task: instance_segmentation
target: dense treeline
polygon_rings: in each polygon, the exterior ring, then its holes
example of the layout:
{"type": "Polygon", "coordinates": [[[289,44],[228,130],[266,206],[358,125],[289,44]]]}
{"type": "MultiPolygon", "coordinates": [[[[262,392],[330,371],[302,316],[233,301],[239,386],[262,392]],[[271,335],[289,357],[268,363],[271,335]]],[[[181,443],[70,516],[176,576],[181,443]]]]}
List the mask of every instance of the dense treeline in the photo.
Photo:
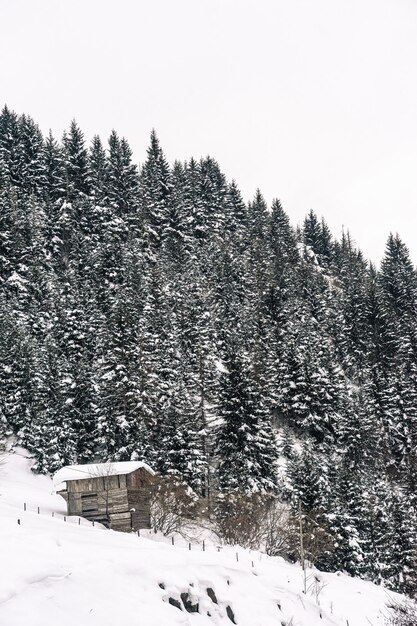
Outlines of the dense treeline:
{"type": "Polygon", "coordinates": [[[106,147],[97,136],[87,148],[80,129],[74,121],[60,143],[50,135],[44,138],[33,119],[4,108],[0,118],[0,436],[12,434],[35,455],[38,472],[53,471],[65,464],[103,459],[145,459],[159,471],[185,480],[197,494],[207,497],[211,492],[275,492],[327,528],[334,545],[321,559],[321,567],[344,569],[411,593],[415,584],[417,525],[416,499],[417,461],[417,278],[406,247],[397,235],[390,235],[380,270],[369,264],[347,234],[334,240],[326,224],[310,211],[301,229],[294,230],[278,199],[268,208],[260,192],[246,205],[234,181],[229,183],[212,157],[169,165],[154,132],[142,169],[135,167],[128,142],[113,131],[106,147]]]}

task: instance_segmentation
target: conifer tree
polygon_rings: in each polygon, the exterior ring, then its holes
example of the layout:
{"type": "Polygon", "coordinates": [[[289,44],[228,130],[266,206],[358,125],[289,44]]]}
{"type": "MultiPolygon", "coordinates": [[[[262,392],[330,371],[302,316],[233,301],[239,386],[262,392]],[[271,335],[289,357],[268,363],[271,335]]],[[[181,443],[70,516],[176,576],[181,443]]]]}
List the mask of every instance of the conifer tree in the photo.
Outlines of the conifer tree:
{"type": "Polygon", "coordinates": [[[166,226],[171,194],[171,172],[163,152],[161,148],[155,130],[151,134],[150,145],[147,152],[147,157],[140,174],[140,189],[143,235],[144,243],[148,251],[151,256],[162,244],[163,236],[166,226]]]}
{"type": "Polygon", "coordinates": [[[93,138],[89,151],[88,158],[88,181],[91,194],[96,205],[104,206],[108,200],[107,191],[108,177],[109,177],[107,156],[99,136],[95,135],[93,138]]]}
{"type": "Polygon", "coordinates": [[[46,173],[44,143],[41,131],[32,119],[25,115],[21,115],[18,122],[20,142],[21,164],[19,169],[21,174],[23,192],[28,195],[34,194],[38,197],[41,197],[45,181],[46,173]]]}
{"type": "Polygon", "coordinates": [[[68,201],[72,202],[82,195],[88,195],[90,190],[88,180],[88,157],[83,134],[75,120],[72,120],[68,133],[65,133],[63,138],[64,156],[65,170],[66,196],[68,201]]]}
{"type": "Polygon", "coordinates": [[[215,450],[219,465],[218,472],[219,487],[226,491],[266,492],[275,490],[275,468],[276,452],[268,419],[265,413],[245,355],[232,349],[223,362],[226,370],[222,373],[218,413],[223,422],[217,431],[215,450]]]}
{"type": "Polygon", "coordinates": [[[186,167],[179,162],[175,162],[173,167],[172,176],[172,197],[168,207],[166,229],[164,235],[164,249],[168,262],[173,264],[174,267],[181,270],[183,264],[187,262],[193,247],[193,243],[190,236],[191,208],[189,203],[188,190],[188,179],[186,167]]]}
{"type": "Polygon", "coordinates": [[[0,182],[2,189],[13,187],[18,188],[22,182],[21,161],[21,152],[18,116],[5,105],[0,114],[0,182]]]}
{"type": "Polygon", "coordinates": [[[311,210],[305,219],[303,227],[303,239],[304,243],[315,255],[320,265],[326,268],[332,259],[332,246],[331,235],[328,227],[324,220],[320,222],[314,212],[311,210]]]}
{"type": "Polygon", "coordinates": [[[66,193],[65,176],[65,168],[63,151],[50,132],[45,141],[44,152],[45,174],[46,179],[43,190],[45,200],[49,209],[51,224],[50,228],[52,232],[53,221],[56,217],[55,205],[64,199],[66,193]]]}
{"type": "Polygon", "coordinates": [[[132,152],[126,139],[120,139],[115,131],[112,131],[109,140],[108,182],[107,187],[110,202],[117,208],[117,216],[121,216],[135,213],[137,209],[138,174],[136,166],[132,162],[132,152]]]}

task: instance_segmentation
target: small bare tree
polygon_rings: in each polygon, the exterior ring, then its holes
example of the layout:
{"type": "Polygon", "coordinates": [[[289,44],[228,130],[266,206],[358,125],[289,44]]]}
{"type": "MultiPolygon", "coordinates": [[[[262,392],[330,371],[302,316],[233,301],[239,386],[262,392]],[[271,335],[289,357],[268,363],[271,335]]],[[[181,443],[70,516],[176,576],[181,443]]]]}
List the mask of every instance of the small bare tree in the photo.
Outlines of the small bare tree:
{"type": "Polygon", "coordinates": [[[270,556],[278,556],[287,557],[288,553],[288,535],[289,507],[280,501],[275,497],[271,496],[266,499],[264,514],[262,520],[262,541],[265,552],[270,556]]]}
{"type": "Polygon", "coordinates": [[[183,535],[184,529],[188,522],[194,518],[196,511],[196,499],[192,491],[185,485],[173,479],[156,476],[152,478],[151,489],[151,524],[155,532],[159,531],[167,535],[177,532],[183,535]]]}
{"type": "Polygon", "coordinates": [[[96,465],[91,473],[92,477],[97,478],[103,478],[103,492],[98,493],[98,497],[105,505],[105,512],[108,523],[109,521],[109,500],[111,485],[111,479],[113,475],[113,464],[111,461],[107,461],[107,462],[96,465]]]}
{"type": "Polygon", "coordinates": [[[289,530],[288,537],[291,557],[294,561],[298,561],[303,565],[310,566],[315,563],[321,558],[330,553],[334,550],[334,542],[324,515],[319,511],[310,511],[307,513],[302,511],[300,506],[296,512],[292,512],[289,517],[289,530]]]}
{"type": "Polygon", "coordinates": [[[309,580],[308,569],[320,559],[334,550],[334,543],[328,525],[324,516],[320,511],[310,511],[307,513],[302,510],[301,500],[296,511],[293,510],[289,516],[288,531],[288,536],[289,556],[291,560],[299,562],[301,566],[303,575],[303,590],[306,595],[309,580]]]}

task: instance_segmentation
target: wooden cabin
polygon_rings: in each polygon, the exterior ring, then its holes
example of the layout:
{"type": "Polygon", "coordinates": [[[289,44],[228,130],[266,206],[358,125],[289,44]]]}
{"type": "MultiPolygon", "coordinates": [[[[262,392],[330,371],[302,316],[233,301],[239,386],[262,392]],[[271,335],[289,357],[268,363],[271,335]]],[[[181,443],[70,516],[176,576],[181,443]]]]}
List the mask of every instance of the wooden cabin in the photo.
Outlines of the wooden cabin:
{"type": "Polygon", "coordinates": [[[150,528],[150,498],[152,478],[154,474],[153,470],[143,462],[130,461],[99,464],[73,465],[64,467],[54,475],[54,484],[56,491],[66,500],[68,515],[80,516],[92,521],[97,521],[112,529],[126,532],[135,531],[141,528],[150,528]]]}

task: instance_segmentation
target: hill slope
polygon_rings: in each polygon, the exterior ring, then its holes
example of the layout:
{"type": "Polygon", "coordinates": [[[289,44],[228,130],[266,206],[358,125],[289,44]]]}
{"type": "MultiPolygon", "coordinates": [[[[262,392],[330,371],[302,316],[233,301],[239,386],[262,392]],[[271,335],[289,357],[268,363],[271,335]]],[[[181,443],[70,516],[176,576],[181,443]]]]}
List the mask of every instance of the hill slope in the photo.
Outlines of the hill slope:
{"type": "Polygon", "coordinates": [[[156,133],[152,132],[146,159],[139,169],[134,163],[128,141],[112,131],[107,144],[96,136],[89,146],[75,120],[60,142],[43,135],[33,119],[4,107],[0,114],[0,444],[11,436],[34,456],[37,473],[53,473],[65,465],[101,461],[146,461],[159,475],[177,477],[204,499],[209,491],[231,499],[237,493],[274,493],[303,515],[316,518],[331,547],[313,556],[317,566],[328,571],[343,570],[410,595],[416,595],[417,529],[417,276],[408,249],[397,234],[388,236],[386,252],[378,270],[366,260],[347,232],[337,238],[312,210],[296,229],[277,198],[269,207],[259,190],[248,204],[211,156],[169,164],[156,133]],[[282,456],[287,460],[283,473],[275,471],[282,456]]]}
{"type": "Polygon", "coordinates": [[[194,545],[191,551],[184,547],[145,538],[113,532],[76,518],[64,519],[65,509],[63,500],[52,492],[52,481],[47,477],[30,473],[31,460],[24,450],[18,449],[13,453],[7,454],[0,470],[0,549],[3,567],[0,572],[0,623],[9,626],[81,625],[112,626],[123,624],[134,626],[173,626],[177,624],[230,626],[233,621],[241,626],[270,626],[280,624],[298,626],[365,626],[383,624],[389,597],[385,590],[370,583],[341,574],[325,574],[315,571],[309,578],[310,589],[306,596],[302,592],[302,576],[299,568],[281,560],[238,548],[223,548],[219,553],[214,545],[209,545],[204,553],[194,545]],[[191,613],[184,610],[183,601],[197,607],[199,612],[191,613]],[[181,605],[182,611],[168,601],[181,605]],[[322,588],[317,597],[316,590],[322,588]]]}

